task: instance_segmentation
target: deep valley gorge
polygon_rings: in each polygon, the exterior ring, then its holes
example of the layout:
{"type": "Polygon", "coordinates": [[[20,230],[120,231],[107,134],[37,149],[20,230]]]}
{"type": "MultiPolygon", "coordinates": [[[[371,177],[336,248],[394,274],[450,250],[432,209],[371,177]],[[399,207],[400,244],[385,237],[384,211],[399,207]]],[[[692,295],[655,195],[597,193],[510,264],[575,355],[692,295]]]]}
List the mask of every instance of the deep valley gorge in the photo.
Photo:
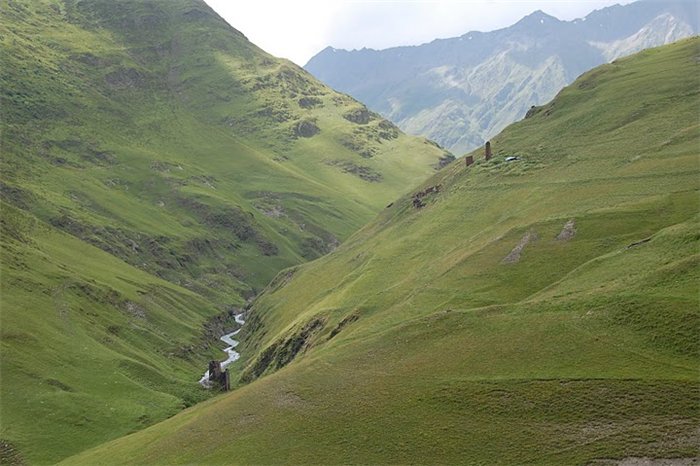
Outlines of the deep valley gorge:
{"type": "Polygon", "coordinates": [[[537,10],[510,27],[407,47],[347,51],[328,46],[303,67],[258,48],[229,18],[202,0],[0,0],[0,465],[339,464],[486,464],[687,465],[698,461],[700,415],[700,267],[700,43],[696,2],[642,0],[606,7],[569,22],[537,10]]]}

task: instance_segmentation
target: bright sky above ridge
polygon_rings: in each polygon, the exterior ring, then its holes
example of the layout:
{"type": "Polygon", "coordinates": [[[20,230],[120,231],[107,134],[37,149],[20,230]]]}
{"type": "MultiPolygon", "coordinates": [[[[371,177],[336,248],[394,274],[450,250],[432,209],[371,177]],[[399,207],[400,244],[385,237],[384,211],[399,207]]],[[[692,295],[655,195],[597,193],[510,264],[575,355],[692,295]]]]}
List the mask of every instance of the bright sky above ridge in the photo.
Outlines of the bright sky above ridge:
{"type": "Polygon", "coordinates": [[[456,37],[471,31],[488,31],[509,26],[533,11],[541,10],[562,20],[570,20],[585,16],[593,10],[616,4],[628,4],[631,0],[389,0],[204,0],[234,27],[242,32],[254,43],[273,55],[290,59],[302,67],[314,55],[327,46],[349,49],[370,48],[380,49],[402,45],[417,45],[438,38],[456,37]]]}

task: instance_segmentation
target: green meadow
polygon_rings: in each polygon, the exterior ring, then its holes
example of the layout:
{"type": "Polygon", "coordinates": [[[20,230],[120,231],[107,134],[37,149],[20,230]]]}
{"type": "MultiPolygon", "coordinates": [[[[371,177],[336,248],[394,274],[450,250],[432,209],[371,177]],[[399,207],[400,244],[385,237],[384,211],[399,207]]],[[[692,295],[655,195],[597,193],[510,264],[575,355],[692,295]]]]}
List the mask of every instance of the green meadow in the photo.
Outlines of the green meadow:
{"type": "Polygon", "coordinates": [[[236,365],[239,389],[202,402],[165,421],[67,459],[63,464],[224,464],[279,463],[350,464],[405,463],[428,464],[610,464],[625,458],[693,458],[699,456],[697,427],[700,422],[699,348],[700,314],[698,299],[700,147],[700,39],[694,38],[621,59],[588,72],[546,104],[493,139],[494,158],[486,162],[480,150],[472,154],[477,162],[467,168],[460,159],[395,201],[328,256],[282,271],[254,302],[240,336],[243,359],[236,365]]]}

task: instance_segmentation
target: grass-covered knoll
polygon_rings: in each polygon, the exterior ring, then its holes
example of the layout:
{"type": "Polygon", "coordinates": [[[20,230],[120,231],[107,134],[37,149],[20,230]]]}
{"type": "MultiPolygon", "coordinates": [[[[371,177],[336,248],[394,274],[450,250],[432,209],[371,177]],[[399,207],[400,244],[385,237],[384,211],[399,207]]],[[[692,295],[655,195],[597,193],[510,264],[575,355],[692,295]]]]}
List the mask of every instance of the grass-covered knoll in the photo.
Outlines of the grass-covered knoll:
{"type": "Polygon", "coordinates": [[[1,433],[0,463],[11,457],[39,463],[55,461],[89,446],[160,420],[205,396],[196,384],[208,356],[220,357],[215,338],[232,320],[212,318],[243,304],[282,269],[325,254],[377,213],[386,203],[430,175],[449,154],[422,139],[408,137],[349,97],[333,92],[299,68],[258,49],[199,0],[120,1],[0,0],[0,97],[2,144],[0,188],[2,230],[2,334],[1,433]]]}
{"type": "Polygon", "coordinates": [[[122,463],[187,463],[236,464],[286,462],[307,463],[579,464],[631,457],[677,458],[698,456],[697,426],[700,421],[698,272],[699,174],[700,38],[641,53],[589,72],[528,118],[510,127],[492,141],[496,157],[468,167],[458,163],[440,172],[415,192],[440,184],[440,190],[421,197],[422,208],[415,208],[412,195],[401,198],[329,256],[280,274],[256,302],[244,331],[242,379],[255,380],[232,393],[199,405],[169,420],[69,459],[67,464],[122,463]],[[505,156],[520,157],[506,164],[505,156]]]}

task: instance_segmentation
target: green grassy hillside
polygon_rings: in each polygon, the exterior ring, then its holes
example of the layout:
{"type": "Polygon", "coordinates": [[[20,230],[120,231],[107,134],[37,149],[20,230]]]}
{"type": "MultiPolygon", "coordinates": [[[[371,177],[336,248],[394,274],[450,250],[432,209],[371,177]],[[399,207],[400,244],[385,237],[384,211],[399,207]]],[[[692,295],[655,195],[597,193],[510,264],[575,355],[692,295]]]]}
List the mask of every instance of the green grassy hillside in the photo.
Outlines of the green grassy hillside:
{"type": "Polygon", "coordinates": [[[602,464],[629,457],[677,458],[697,456],[700,415],[699,350],[700,314],[698,299],[700,148],[700,39],[695,38],[626,58],[588,72],[544,106],[494,139],[495,158],[466,167],[462,163],[446,168],[413,193],[397,201],[330,255],[280,274],[255,303],[243,332],[244,380],[255,380],[234,392],[207,401],[164,422],[68,459],[67,464],[204,464],[295,463],[602,464]]]}
{"type": "Polygon", "coordinates": [[[389,202],[429,176],[452,156],[430,142],[407,136],[357,102],[322,85],[297,66],[259,50],[199,0],[92,0],[0,0],[0,96],[2,147],[0,186],[2,232],[1,361],[0,408],[2,412],[0,461],[51,462],[95,444],[151,424],[207,396],[196,384],[209,357],[222,357],[218,335],[233,325],[232,313],[265,286],[280,270],[330,252],[389,202]]]}
{"type": "Polygon", "coordinates": [[[9,1],[3,5],[2,41],[3,141],[3,198],[57,227],[153,273],[210,293],[214,298],[228,302],[230,293],[244,294],[263,287],[281,267],[320,256],[368,220],[390,200],[426,178],[445,153],[423,140],[406,137],[388,122],[367,111],[360,103],[327,88],[292,63],[269,56],[214,14],[203,2],[195,0],[66,2],[46,0],[35,2],[9,1]]]}

